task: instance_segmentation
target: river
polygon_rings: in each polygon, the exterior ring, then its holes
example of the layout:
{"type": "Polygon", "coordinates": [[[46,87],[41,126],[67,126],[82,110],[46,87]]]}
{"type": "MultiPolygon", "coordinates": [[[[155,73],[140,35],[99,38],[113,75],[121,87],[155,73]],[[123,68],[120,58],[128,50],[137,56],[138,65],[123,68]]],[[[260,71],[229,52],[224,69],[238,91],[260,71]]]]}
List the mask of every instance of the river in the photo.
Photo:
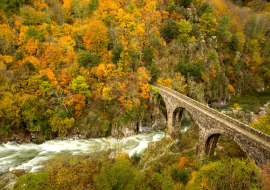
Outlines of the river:
{"type": "MultiPolygon", "coordinates": [[[[102,152],[108,150],[109,148],[114,149],[121,148],[130,156],[137,154],[141,156],[147,147],[149,142],[153,141],[157,141],[161,140],[164,135],[164,131],[153,131],[149,133],[142,133],[129,137],[118,140],[111,137],[107,138],[96,138],[84,140],[51,140],[39,145],[32,143],[25,144],[7,143],[0,146],[0,173],[14,170],[15,169],[21,169],[28,170],[32,172],[38,171],[48,159],[52,158],[57,155],[75,155],[83,153],[84,154],[90,154],[98,152],[102,152]]],[[[191,122],[186,121],[182,123],[182,132],[185,132],[190,126],[191,122]]]]}
{"type": "MultiPolygon", "coordinates": [[[[31,143],[19,145],[15,143],[9,143],[0,145],[0,173],[14,170],[15,169],[23,169],[35,172],[42,168],[47,160],[52,158],[57,155],[66,155],[89,154],[106,151],[110,148],[115,149],[120,146],[130,157],[135,154],[142,155],[144,151],[147,147],[149,142],[161,140],[164,135],[164,131],[153,131],[149,133],[141,133],[130,137],[124,138],[119,141],[113,138],[98,138],[83,140],[51,140],[39,145],[31,143]]],[[[244,95],[234,97],[230,100],[225,105],[218,108],[220,110],[227,110],[233,107],[234,103],[238,103],[244,109],[253,111],[254,107],[263,105],[270,100],[270,92],[266,92],[262,93],[251,93],[244,95]]],[[[184,132],[189,128],[192,122],[190,121],[183,121],[181,131],[184,132]]]]}

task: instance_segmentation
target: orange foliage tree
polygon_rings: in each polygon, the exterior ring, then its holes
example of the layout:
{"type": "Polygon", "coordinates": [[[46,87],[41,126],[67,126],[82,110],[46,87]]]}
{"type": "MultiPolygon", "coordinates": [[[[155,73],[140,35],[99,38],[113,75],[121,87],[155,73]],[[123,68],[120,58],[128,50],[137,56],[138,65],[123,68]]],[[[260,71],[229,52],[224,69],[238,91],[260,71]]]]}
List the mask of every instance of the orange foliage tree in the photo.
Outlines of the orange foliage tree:
{"type": "Polygon", "coordinates": [[[91,22],[87,31],[83,39],[85,44],[87,48],[88,49],[94,53],[95,53],[101,56],[105,54],[107,51],[107,47],[109,43],[108,32],[108,28],[101,22],[102,21],[96,20],[92,22],[91,22]]]}

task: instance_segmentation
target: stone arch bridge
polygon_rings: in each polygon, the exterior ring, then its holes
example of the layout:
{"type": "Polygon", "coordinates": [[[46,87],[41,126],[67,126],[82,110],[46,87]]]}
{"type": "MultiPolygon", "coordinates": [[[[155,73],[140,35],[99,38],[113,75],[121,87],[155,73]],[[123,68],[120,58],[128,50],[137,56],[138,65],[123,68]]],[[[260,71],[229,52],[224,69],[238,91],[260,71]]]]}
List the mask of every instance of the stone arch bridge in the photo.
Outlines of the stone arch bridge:
{"type": "Polygon", "coordinates": [[[186,109],[191,115],[196,123],[199,127],[199,140],[197,148],[197,154],[200,155],[204,154],[209,155],[213,155],[215,150],[216,144],[220,135],[224,135],[230,138],[236,142],[247,155],[250,158],[254,160],[256,165],[262,168],[270,161],[270,136],[263,133],[243,123],[217,111],[211,108],[184,95],[166,87],[156,84],[152,86],[159,90],[159,93],[163,99],[166,105],[167,113],[167,127],[170,131],[171,137],[179,134],[181,127],[181,120],[184,109],[186,109]]]}

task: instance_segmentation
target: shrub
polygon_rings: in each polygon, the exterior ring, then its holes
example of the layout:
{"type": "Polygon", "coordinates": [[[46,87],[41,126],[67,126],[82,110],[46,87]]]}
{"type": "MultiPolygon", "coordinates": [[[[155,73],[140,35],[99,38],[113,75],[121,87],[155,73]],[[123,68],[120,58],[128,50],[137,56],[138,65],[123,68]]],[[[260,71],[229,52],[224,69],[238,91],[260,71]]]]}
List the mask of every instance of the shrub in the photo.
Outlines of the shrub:
{"type": "Polygon", "coordinates": [[[173,168],[171,171],[171,176],[173,180],[181,182],[185,185],[186,185],[189,179],[188,173],[184,170],[182,169],[178,170],[180,169],[173,168]]]}
{"type": "Polygon", "coordinates": [[[245,189],[260,189],[261,178],[258,171],[253,164],[252,164],[247,160],[241,159],[229,159],[215,162],[205,165],[197,172],[192,172],[192,178],[187,185],[187,189],[245,189]]]}
{"type": "Polygon", "coordinates": [[[14,190],[24,190],[28,189],[35,190],[43,189],[45,190],[50,189],[48,179],[48,173],[46,172],[42,173],[29,173],[19,178],[16,182],[15,187],[14,185],[14,190]]]}
{"type": "Polygon", "coordinates": [[[81,156],[63,157],[57,157],[52,160],[48,161],[48,166],[44,170],[49,174],[47,180],[49,184],[50,189],[58,190],[59,189],[63,190],[63,189],[67,190],[88,189],[96,189],[96,186],[94,184],[94,176],[98,174],[103,164],[109,161],[102,158],[98,159],[94,158],[90,158],[87,156],[79,155],[81,156]]]}
{"type": "Polygon", "coordinates": [[[102,167],[100,174],[95,177],[94,180],[97,189],[107,190],[114,189],[119,189],[119,190],[123,189],[128,189],[130,190],[135,189],[136,186],[140,185],[139,181],[140,182],[143,176],[139,173],[139,169],[133,166],[129,160],[125,160],[121,159],[116,162],[117,163],[111,164],[113,165],[108,164],[102,167]]]}
{"type": "Polygon", "coordinates": [[[156,172],[161,173],[162,172],[163,166],[160,162],[155,162],[153,165],[153,170],[156,172]]]}
{"type": "Polygon", "coordinates": [[[180,157],[179,160],[178,168],[184,168],[188,166],[189,166],[190,161],[189,160],[188,158],[184,157],[180,157]]]}
{"type": "Polygon", "coordinates": [[[162,174],[155,172],[151,175],[150,180],[147,180],[146,187],[145,189],[173,189],[174,185],[173,181],[170,175],[162,174]]]}

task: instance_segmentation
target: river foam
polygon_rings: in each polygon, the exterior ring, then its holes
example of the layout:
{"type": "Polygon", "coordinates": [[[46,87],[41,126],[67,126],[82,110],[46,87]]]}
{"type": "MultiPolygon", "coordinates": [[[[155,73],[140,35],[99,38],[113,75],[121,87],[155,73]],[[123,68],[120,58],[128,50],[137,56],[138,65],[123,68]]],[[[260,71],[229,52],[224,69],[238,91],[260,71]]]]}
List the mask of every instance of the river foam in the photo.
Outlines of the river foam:
{"type": "MultiPolygon", "coordinates": [[[[149,133],[142,133],[132,136],[124,138],[120,140],[111,137],[105,138],[96,138],[84,140],[53,140],[47,141],[42,144],[38,145],[33,143],[21,144],[11,143],[11,142],[1,145],[0,146],[0,173],[3,172],[11,171],[15,169],[22,169],[27,170],[31,172],[36,172],[42,168],[47,160],[51,159],[55,156],[60,155],[69,155],[87,154],[100,153],[105,151],[109,149],[113,149],[117,150],[121,149],[127,153],[131,158],[134,154],[141,156],[147,147],[149,142],[158,141],[162,139],[164,135],[164,131],[153,131],[149,133]]],[[[184,132],[190,127],[191,121],[187,122],[182,122],[182,127],[181,131],[184,132]]]]}
{"type": "Polygon", "coordinates": [[[110,148],[113,149],[117,149],[121,148],[130,156],[137,154],[142,155],[144,151],[147,147],[149,142],[154,141],[159,141],[163,136],[164,132],[160,131],[153,131],[149,133],[144,133],[129,137],[118,140],[111,137],[107,138],[100,138],[84,140],[51,140],[39,145],[31,143],[25,144],[7,143],[0,146],[0,172],[4,172],[11,171],[15,169],[22,169],[27,170],[31,172],[36,172],[43,167],[44,163],[45,162],[50,159],[57,155],[77,155],[82,153],[85,154],[90,154],[107,150],[110,148]]]}

